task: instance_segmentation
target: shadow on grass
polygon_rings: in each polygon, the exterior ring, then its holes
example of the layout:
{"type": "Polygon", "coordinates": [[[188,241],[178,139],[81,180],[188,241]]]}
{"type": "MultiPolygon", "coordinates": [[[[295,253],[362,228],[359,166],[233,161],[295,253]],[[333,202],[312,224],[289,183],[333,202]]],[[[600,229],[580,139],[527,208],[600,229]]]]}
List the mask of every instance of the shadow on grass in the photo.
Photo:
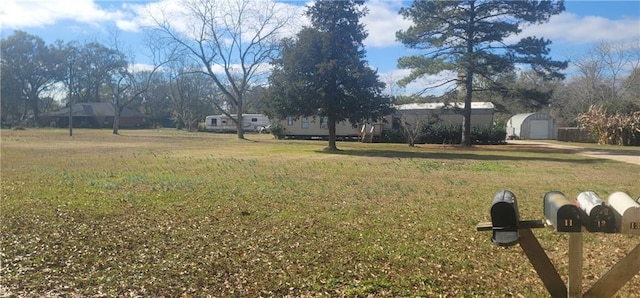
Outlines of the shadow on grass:
{"type": "Polygon", "coordinates": [[[629,150],[625,151],[621,150],[609,150],[605,149],[585,148],[581,148],[571,151],[574,152],[598,155],[605,155],[626,156],[640,157],[640,151],[638,152],[633,151],[629,150]]]}
{"type": "Polygon", "coordinates": [[[610,161],[606,159],[591,158],[587,157],[581,158],[575,158],[575,155],[570,159],[552,156],[544,156],[541,154],[571,154],[575,151],[562,149],[552,149],[536,150],[538,149],[525,150],[513,148],[507,148],[499,150],[495,150],[477,149],[477,146],[472,148],[460,149],[453,148],[449,149],[438,149],[426,148],[422,151],[418,152],[414,151],[406,151],[375,149],[352,150],[326,151],[318,150],[317,153],[349,156],[372,157],[401,158],[424,159],[439,159],[454,160],[458,159],[488,161],[544,161],[589,164],[595,164],[610,161]],[[522,153],[535,153],[541,155],[517,155],[522,153]],[[499,154],[501,151],[510,154],[499,154]],[[451,150],[447,152],[442,152],[446,150],[451,150]],[[473,153],[475,151],[480,153],[473,153]]]}

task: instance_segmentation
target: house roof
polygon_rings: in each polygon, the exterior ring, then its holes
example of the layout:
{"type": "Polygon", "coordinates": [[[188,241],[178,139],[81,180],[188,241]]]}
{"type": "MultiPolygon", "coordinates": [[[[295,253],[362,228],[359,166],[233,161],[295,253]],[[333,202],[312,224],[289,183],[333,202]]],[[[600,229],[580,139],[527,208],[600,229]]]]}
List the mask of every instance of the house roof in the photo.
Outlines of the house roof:
{"type": "MultiPolygon", "coordinates": [[[[450,103],[446,107],[444,103],[412,103],[408,104],[397,105],[394,107],[398,110],[434,110],[452,107],[460,108],[464,108],[464,103],[450,103]]],[[[494,109],[494,105],[490,102],[472,102],[470,107],[474,110],[483,109],[494,109]]]]}
{"type": "MultiPolygon", "coordinates": [[[[72,113],[74,117],[94,117],[98,116],[113,117],[115,114],[115,105],[112,103],[77,103],[72,106],[72,113]]],[[[69,109],[70,108],[66,107],[59,110],[44,114],[45,116],[54,117],[61,117],[69,115],[69,109]]],[[[128,108],[125,108],[121,113],[120,117],[135,117],[142,115],[138,112],[128,108]]]]}

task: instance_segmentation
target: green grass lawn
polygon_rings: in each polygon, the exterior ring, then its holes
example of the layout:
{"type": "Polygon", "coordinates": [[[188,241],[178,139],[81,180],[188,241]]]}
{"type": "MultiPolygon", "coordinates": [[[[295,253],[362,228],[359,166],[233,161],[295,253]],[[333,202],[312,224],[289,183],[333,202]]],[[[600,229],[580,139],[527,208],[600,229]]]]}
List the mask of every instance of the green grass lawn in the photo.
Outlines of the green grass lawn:
{"type": "MultiPolygon", "coordinates": [[[[640,166],[585,157],[560,150],[529,149],[525,146],[479,146],[467,149],[448,146],[426,145],[339,143],[340,153],[323,152],[327,142],[276,140],[267,135],[247,134],[247,140],[238,140],[231,134],[189,133],[172,130],[122,130],[120,135],[112,135],[110,130],[75,130],[72,138],[66,130],[1,131],[1,241],[0,296],[95,296],[196,297],[321,296],[374,297],[441,296],[462,297],[547,296],[546,290],[519,246],[503,249],[492,245],[489,232],[477,232],[474,225],[489,220],[490,203],[497,190],[508,189],[517,195],[522,219],[542,219],[542,198],[547,191],[560,190],[573,200],[580,191],[592,190],[604,197],[615,191],[625,191],[634,198],[640,196],[640,166]]],[[[584,291],[640,241],[638,236],[584,233],[584,291]]],[[[545,229],[533,231],[565,281],[568,273],[568,235],[545,229]]],[[[640,276],[635,277],[617,293],[622,297],[640,296],[640,276]]]]}

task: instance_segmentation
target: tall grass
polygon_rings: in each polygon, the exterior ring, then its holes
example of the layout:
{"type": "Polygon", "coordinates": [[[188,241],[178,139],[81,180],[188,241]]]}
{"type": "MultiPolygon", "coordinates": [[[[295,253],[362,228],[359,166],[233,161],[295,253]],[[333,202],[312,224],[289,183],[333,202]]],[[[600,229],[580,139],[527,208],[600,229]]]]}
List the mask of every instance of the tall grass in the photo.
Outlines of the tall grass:
{"type": "MultiPolygon", "coordinates": [[[[492,245],[489,234],[475,231],[475,224],[489,220],[490,201],[497,190],[510,189],[517,195],[523,219],[542,218],[541,198],[548,190],[561,190],[570,198],[585,190],[593,190],[604,196],[614,191],[622,191],[639,196],[638,166],[580,156],[563,151],[540,151],[508,146],[481,146],[468,149],[434,145],[411,148],[403,144],[339,143],[340,153],[324,153],[325,142],[276,140],[264,135],[247,135],[249,140],[235,140],[233,135],[182,132],[170,130],[121,131],[121,135],[113,135],[107,130],[77,130],[71,138],[62,130],[31,130],[23,131],[2,131],[1,160],[2,171],[0,296],[157,296],[176,297],[186,294],[193,297],[320,296],[366,297],[371,296],[544,296],[547,292],[520,248],[501,249],[492,245]]],[[[585,290],[640,241],[639,236],[585,234],[585,290]]],[[[542,229],[534,231],[562,276],[567,276],[567,235],[542,229]]],[[[618,293],[622,297],[640,296],[640,277],[636,276],[618,293]]]]}

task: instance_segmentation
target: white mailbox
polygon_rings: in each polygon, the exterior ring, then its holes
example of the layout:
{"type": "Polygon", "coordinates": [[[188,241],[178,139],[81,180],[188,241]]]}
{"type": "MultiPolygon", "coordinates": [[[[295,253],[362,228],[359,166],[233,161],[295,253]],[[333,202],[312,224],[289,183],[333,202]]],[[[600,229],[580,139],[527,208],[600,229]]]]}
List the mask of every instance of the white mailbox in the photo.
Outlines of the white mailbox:
{"type": "Polygon", "coordinates": [[[577,198],[576,204],[581,211],[581,217],[583,224],[589,232],[599,232],[614,233],[616,229],[614,212],[610,206],[605,205],[603,200],[593,191],[586,191],[579,194],[577,198]]]}
{"type": "Polygon", "coordinates": [[[616,228],[620,233],[629,234],[640,235],[640,204],[634,200],[627,194],[623,192],[615,192],[608,196],[608,204],[613,208],[616,219],[616,228]]]}

